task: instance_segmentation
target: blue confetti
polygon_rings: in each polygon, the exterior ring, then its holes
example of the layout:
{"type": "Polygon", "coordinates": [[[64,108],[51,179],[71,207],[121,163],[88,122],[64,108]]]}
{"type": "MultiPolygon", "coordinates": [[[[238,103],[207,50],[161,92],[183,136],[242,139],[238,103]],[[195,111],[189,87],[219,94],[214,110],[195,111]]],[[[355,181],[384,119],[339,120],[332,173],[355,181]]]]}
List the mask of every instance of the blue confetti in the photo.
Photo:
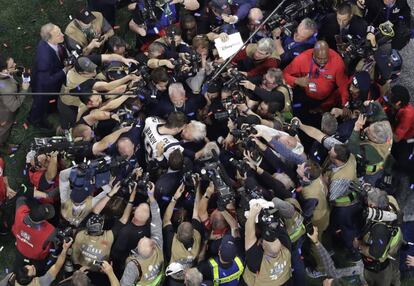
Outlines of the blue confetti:
{"type": "Polygon", "coordinates": [[[317,160],[320,161],[321,161],[321,158],[318,156],[316,156],[317,160]]]}
{"type": "Polygon", "coordinates": [[[414,189],[414,184],[411,184],[410,187],[410,189],[414,189]]]}
{"type": "Polygon", "coordinates": [[[414,154],[410,154],[408,159],[411,160],[413,159],[414,155],[414,154]]]}
{"type": "Polygon", "coordinates": [[[5,268],[5,273],[8,274],[9,273],[9,269],[7,268],[5,268]]]}
{"type": "Polygon", "coordinates": [[[299,108],[303,105],[300,103],[299,103],[292,105],[294,108],[299,108]]]}
{"type": "Polygon", "coordinates": [[[49,265],[52,263],[52,260],[48,260],[46,264],[49,265]]]}
{"type": "Polygon", "coordinates": [[[382,246],[383,242],[383,241],[380,239],[379,241],[382,246]]]}
{"type": "Polygon", "coordinates": [[[166,196],[162,196],[162,200],[166,201],[170,201],[170,197],[166,196]]]}

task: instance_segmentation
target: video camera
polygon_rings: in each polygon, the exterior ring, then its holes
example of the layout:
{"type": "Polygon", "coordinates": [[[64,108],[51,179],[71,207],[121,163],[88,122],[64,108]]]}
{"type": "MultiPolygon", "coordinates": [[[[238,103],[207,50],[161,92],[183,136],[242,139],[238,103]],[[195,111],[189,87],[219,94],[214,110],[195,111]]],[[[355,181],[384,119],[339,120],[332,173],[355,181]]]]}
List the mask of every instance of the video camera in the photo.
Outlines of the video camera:
{"type": "Polygon", "coordinates": [[[299,121],[296,119],[292,119],[290,123],[284,123],[283,126],[284,131],[288,133],[289,135],[294,137],[295,136],[298,134],[299,128],[299,121]]]}
{"type": "Polygon", "coordinates": [[[223,83],[223,87],[225,87],[231,90],[238,89],[240,88],[240,82],[244,80],[247,80],[246,76],[245,76],[239,72],[235,67],[234,69],[230,69],[228,72],[229,79],[223,83]]]}
{"type": "Polygon", "coordinates": [[[311,0],[299,0],[290,2],[294,2],[286,6],[280,14],[277,14],[272,17],[267,24],[268,29],[271,31],[277,28],[281,28],[282,30],[287,36],[292,37],[296,27],[301,19],[309,16],[316,10],[317,6],[317,1],[311,0]]]}
{"type": "Polygon", "coordinates": [[[86,150],[89,146],[89,142],[81,141],[77,142],[73,142],[71,138],[67,136],[63,137],[64,136],[54,136],[52,137],[38,138],[34,138],[34,141],[31,146],[31,150],[33,150],[36,152],[36,156],[43,154],[47,154],[56,151],[70,158],[75,158],[78,154],[82,154],[84,150],[86,150]]]}
{"type": "Polygon", "coordinates": [[[82,162],[73,168],[70,173],[69,179],[72,191],[79,191],[91,193],[95,188],[99,188],[109,183],[111,175],[111,172],[115,172],[119,168],[125,164],[126,164],[126,160],[121,157],[113,158],[109,156],[104,157],[100,158],[86,162],[82,162]]]}
{"type": "Polygon", "coordinates": [[[265,208],[260,211],[258,218],[258,223],[263,239],[267,240],[268,241],[274,241],[277,236],[278,232],[278,228],[280,224],[280,218],[279,211],[275,208],[265,208]]]}
{"type": "MultiPolygon", "coordinates": [[[[234,200],[234,194],[229,186],[225,181],[222,173],[226,171],[222,168],[220,163],[218,161],[218,157],[217,153],[213,150],[213,154],[214,158],[212,159],[215,161],[206,162],[204,166],[200,171],[202,179],[208,180],[213,182],[215,189],[219,194],[219,198],[224,205],[228,204],[234,200]]],[[[226,176],[228,174],[224,174],[226,176]]]]}

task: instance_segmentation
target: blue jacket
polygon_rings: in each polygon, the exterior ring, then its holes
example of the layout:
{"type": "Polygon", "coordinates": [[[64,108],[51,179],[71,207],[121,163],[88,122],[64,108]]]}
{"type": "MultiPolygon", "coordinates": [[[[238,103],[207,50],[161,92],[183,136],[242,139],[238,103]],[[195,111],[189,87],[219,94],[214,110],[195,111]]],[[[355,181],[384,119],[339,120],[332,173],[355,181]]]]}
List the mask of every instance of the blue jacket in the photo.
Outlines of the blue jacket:
{"type": "Polygon", "coordinates": [[[50,45],[45,41],[41,40],[37,45],[34,65],[32,69],[32,79],[31,86],[33,92],[60,92],[62,85],[66,83],[66,75],[63,70],[64,66],[63,62],[60,60],[56,53],[50,45]]]}

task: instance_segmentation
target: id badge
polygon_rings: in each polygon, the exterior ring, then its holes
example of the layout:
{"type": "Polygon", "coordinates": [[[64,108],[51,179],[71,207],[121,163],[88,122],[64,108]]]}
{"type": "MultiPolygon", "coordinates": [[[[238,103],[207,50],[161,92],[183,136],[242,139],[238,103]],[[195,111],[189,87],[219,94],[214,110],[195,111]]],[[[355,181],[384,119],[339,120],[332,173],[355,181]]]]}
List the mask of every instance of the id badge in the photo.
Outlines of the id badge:
{"type": "Polygon", "coordinates": [[[313,92],[317,92],[317,88],[316,83],[312,82],[309,82],[308,85],[309,91],[313,92]]]}

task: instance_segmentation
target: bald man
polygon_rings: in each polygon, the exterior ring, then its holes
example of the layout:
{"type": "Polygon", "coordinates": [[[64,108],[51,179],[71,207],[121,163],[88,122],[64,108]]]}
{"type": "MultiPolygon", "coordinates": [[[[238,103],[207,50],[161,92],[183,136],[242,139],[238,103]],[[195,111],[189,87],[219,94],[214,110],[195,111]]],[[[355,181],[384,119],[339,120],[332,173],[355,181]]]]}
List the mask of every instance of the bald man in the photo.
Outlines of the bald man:
{"type": "Polygon", "coordinates": [[[283,73],[286,82],[294,88],[293,102],[294,112],[299,117],[304,120],[308,119],[309,112],[314,113],[319,113],[322,111],[327,111],[336,106],[342,106],[347,102],[348,96],[347,84],[348,78],[345,73],[345,65],[340,55],[330,48],[325,41],[317,41],[314,48],[304,52],[295,58],[285,69],[283,73]]]}
{"type": "MultiPolygon", "coordinates": [[[[260,24],[262,21],[264,17],[262,10],[258,8],[251,8],[247,17],[247,18],[238,25],[238,29],[240,32],[243,40],[245,41],[256,29],[260,24]]],[[[270,36],[270,32],[266,30],[268,29],[264,26],[258,32],[250,41],[251,43],[255,43],[262,38],[269,36],[270,36]]]]}
{"type": "Polygon", "coordinates": [[[140,239],[134,251],[134,254],[127,259],[127,264],[120,283],[122,285],[135,285],[136,283],[146,285],[160,285],[162,281],[164,266],[163,244],[162,223],[159,208],[154,196],[154,186],[151,182],[148,192],[148,196],[150,201],[151,214],[152,216],[151,223],[151,237],[144,237],[140,239]]]}

